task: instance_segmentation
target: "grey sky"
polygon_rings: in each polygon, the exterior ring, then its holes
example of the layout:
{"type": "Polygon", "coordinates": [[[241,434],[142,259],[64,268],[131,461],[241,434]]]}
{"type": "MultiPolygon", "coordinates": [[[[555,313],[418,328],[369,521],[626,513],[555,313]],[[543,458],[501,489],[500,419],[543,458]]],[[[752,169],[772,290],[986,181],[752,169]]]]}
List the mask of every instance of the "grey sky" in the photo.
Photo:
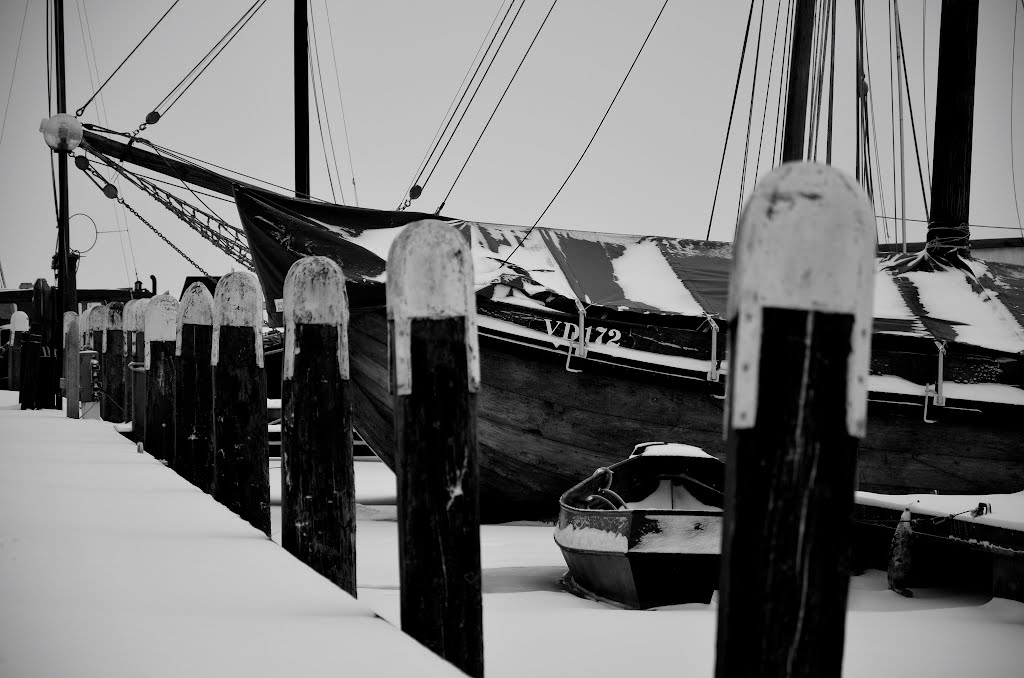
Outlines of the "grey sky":
{"type": "MultiPolygon", "coordinates": [[[[704,238],[748,8],[747,2],[671,2],[589,154],[542,223],[547,226],[704,238]]],[[[533,224],[585,146],[662,3],[658,0],[629,2],[561,0],[443,212],[471,220],[533,224]]],[[[498,1],[445,0],[360,2],[332,0],[330,11],[361,206],[392,209],[398,204],[497,9],[498,1]]],[[[292,185],[291,1],[271,0],[161,122],[142,134],[158,144],[286,186],[292,185]]],[[[31,1],[0,152],[0,257],[9,286],[47,276],[56,233],[48,154],[36,127],[46,115],[44,2],[31,1]]],[[[90,106],[81,119],[131,132],[252,1],[184,0],[103,92],[103,107],[90,106]]],[[[1011,179],[1010,102],[1014,1],[982,2],[978,61],[971,222],[1017,228],[1011,179]]],[[[78,271],[80,286],[124,286],[138,276],[158,275],[160,288],[178,292],[191,267],[129,213],[125,219],[77,169],[71,168],[71,211],[88,213],[104,231],[128,228],[129,234],[101,234],[78,271]]],[[[66,0],[69,109],[80,107],[92,92],[79,17],[86,10],[100,75],[105,78],[168,7],[171,0],[66,0]]],[[[548,0],[530,0],[443,161],[414,209],[435,210],[549,6],[548,0]]],[[[905,0],[900,6],[919,135],[923,133],[922,22],[926,30],[926,97],[933,103],[940,3],[905,0]]],[[[871,72],[886,202],[892,212],[887,3],[867,0],[871,72]]],[[[853,172],[853,3],[839,3],[836,78],[835,165],[853,172]]],[[[736,216],[753,53],[748,58],[711,238],[730,241],[736,216]]],[[[231,261],[146,196],[128,188],[124,198],[205,268],[215,274],[230,271],[231,261]]],[[[328,107],[347,201],[353,200],[322,0],[312,0],[328,107]]],[[[7,96],[25,4],[20,0],[1,0],[0,5],[0,95],[7,96]]],[[[1018,2],[1015,104],[1018,195],[1024,197],[1024,17],[1018,2]]],[[[767,3],[750,161],[756,155],[775,4],[767,3]]],[[[315,117],[312,124],[313,191],[331,200],[315,117]]],[[[908,217],[923,218],[916,165],[907,166],[908,217]]],[[[92,241],[92,227],[85,218],[72,220],[72,244],[84,250],[92,241]]],[[[237,223],[233,204],[204,198],[224,218],[237,223]]],[[[975,229],[973,237],[1019,237],[1018,230],[975,229]]],[[[768,140],[774,125],[774,86],[768,104],[768,140]]],[[[907,158],[912,163],[913,147],[907,118],[907,158]]],[[[911,225],[910,239],[921,239],[923,226],[911,225]]],[[[756,173],[748,169],[747,195],[756,173]]]]}

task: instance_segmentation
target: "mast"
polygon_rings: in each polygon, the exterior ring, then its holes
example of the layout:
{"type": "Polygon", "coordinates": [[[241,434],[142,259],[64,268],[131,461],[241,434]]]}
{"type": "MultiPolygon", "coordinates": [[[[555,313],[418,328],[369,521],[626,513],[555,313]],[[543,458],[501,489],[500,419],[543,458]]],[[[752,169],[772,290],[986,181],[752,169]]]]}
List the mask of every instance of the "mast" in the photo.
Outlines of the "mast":
{"type": "Polygon", "coordinates": [[[934,136],[934,155],[931,201],[926,249],[933,256],[955,262],[959,257],[969,253],[969,212],[974,100],[979,5],[978,0],[943,0],[940,27],[934,136]]]}
{"type": "MultiPolygon", "coordinates": [[[[77,288],[74,262],[69,259],[69,202],[68,179],[68,153],[60,152],[58,156],[58,174],[59,194],[58,217],[57,280],[61,295],[61,313],[56,314],[58,324],[62,323],[63,311],[77,311],[77,288]]],[[[66,113],[66,90],[63,0],[54,0],[55,61],[56,79],[57,113],[66,113]]],[[[53,336],[59,336],[59,331],[53,336]]]]}
{"type": "Polygon", "coordinates": [[[295,121],[295,191],[297,197],[310,197],[309,136],[309,125],[308,50],[307,29],[308,21],[306,0],[294,0],[294,87],[295,99],[294,103],[295,121]]]}
{"type": "Polygon", "coordinates": [[[782,155],[783,162],[804,160],[804,142],[810,70],[810,61],[815,11],[815,0],[797,0],[786,107],[782,155]]]}

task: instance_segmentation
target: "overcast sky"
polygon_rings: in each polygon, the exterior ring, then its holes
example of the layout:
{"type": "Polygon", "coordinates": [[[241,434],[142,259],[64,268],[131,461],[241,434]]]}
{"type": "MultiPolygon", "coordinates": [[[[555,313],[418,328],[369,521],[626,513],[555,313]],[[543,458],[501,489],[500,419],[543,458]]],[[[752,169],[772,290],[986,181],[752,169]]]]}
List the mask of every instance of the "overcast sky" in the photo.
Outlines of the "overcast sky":
{"type": "MultiPolygon", "coordinates": [[[[749,3],[671,1],[589,153],[541,225],[599,231],[645,233],[704,239],[707,230],[749,3]]],[[[330,30],[323,0],[311,0],[327,103],[346,203],[354,200],[336,82],[340,83],[360,206],[393,209],[399,203],[499,7],[499,0],[366,1],[329,0],[330,30]],[[337,78],[330,46],[331,33],[337,58],[337,78]]],[[[472,220],[531,225],[536,221],[583,150],[662,5],[662,1],[560,0],[442,213],[472,220]]],[[[270,0],[198,81],[144,137],[160,145],[290,188],[293,183],[292,0],[270,0]]],[[[22,0],[0,0],[0,105],[11,92],[0,149],[0,260],[9,286],[47,276],[57,234],[48,152],[37,129],[47,112],[45,3],[30,1],[20,51],[16,50],[26,5],[22,0]]],[[[1024,15],[1018,0],[981,2],[971,222],[1004,228],[972,230],[975,238],[1018,237],[1010,154],[1016,154],[1019,200],[1024,200],[1024,15]],[[1017,124],[1011,146],[1011,73],[1015,10],[1018,36],[1013,115],[1017,124]]],[[[131,132],[249,6],[252,0],[182,0],[80,119],[131,132]]],[[[80,287],[123,286],[156,274],[160,289],[180,293],[183,277],[197,271],[133,216],[121,210],[71,166],[71,212],[88,214],[102,232],[97,237],[87,217],[72,219],[72,245],[86,252],[79,269],[80,287]]],[[[72,112],[85,103],[99,81],[87,66],[94,50],[100,79],[107,77],[170,5],[170,0],[65,0],[69,108],[72,112]]],[[[432,212],[438,207],[549,7],[549,0],[528,0],[467,117],[414,209],[432,212]]],[[[940,2],[904,0],[900,7],[918,136],[923,137],[926,112],[931,151],[940,2]]],[[[894,182],[890,128],[888,3],[867,1],[871,78],[887,212],[892,213],[894,182]]],[[[758,18],[758,3],[711,238],[731,241],[737,213],[758,18]]],[[[853,173],[853,3],[840,2],[837,32],[834,164],[853,173]]],[[[145,195],[127,187],[124,199],[210,273],[231,271],[232,262],[145,195]]],[[[753,184],[776,7],[766,3],[746,190],[753,184]]],[[[924,218],[908,114],[906,125],[908,218],[924,218]]],[[[311,127],[314,195],[332,200],[315,113],[311,127]]],[[[760,174],[769,171],[777,93],[771,85],[760,174]]],[[[233,203],[202,197],[223,219],[238,223],[233,203]]],[[[923,239],[923,224],[910,224],[910,240],[923,239]]]]}

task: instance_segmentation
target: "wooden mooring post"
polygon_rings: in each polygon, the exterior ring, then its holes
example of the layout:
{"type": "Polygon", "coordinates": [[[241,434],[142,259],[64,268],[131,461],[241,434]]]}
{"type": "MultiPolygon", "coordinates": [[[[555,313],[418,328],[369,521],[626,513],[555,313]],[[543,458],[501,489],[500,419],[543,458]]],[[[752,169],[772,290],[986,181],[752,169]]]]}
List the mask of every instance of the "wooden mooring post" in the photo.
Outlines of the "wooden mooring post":
{"type": "Polygon", "coordinates": [[[177,313],[175,382],[174,395],[174,448],[175,468],[181,476],[209,494],[213,493],[214,477],[213,374],[211,364],[213,325],[213,297],[205,285],[199,282],[190,284],[183,296],[177,313]]]}
{"type": "Polygon", "coordinates": [[[356,535],[351,398],[347,333],[348,307],[344,275],[339,265],[325,257],[305,257],[291,266],[284,283],[283,314],[285,329],[282,384],[282,545],[296,557],[352,595],[356,595],[356,535]]]}
{"type": "Polygon", "coordinates": [[[795,163],[779,167],[759,182],[743,213],[735,245],[729,309],[730,339],[726,505],[717,646],[716,675],[720,678],[748,676],[839,676],[841,672],[852,531],[857,445],[865,430],[874,272],[874,216],[863,190],[839,172],[821,164],[795,163]]]}
{"type": "Polygon", "coordinates": [[[214,319],[211,361],[214,367],[214,425],[216,450],[214,498],[269,537],[271,528],[269,484],[266,378],[263,359],[262,328],[262,298],[256,278],[247,272],[232,272],[219,279],[214,296],[214,319]]]}
{"type": "Polygon", "coordinates": [[[64,341],[63,345],[64,353],[64,389],[66,401],[66,417],[78,420],[80,416],[80,370],[79,357],[81,346],[81,334],[79,328],[79,318],[77,312],[69,311],[64,313],[64,341]]]}
{"type": "Polygon", "coordinates": [[[132,439],[138,442],[145,442],[146,406],[146,386],[147,376],[145,368],[145,319],[149,298],[132,299],[124,305],[124,324],[126,335],[126,366],[127,372],[129,412],[132,422],[132,439]]]}
{"type": "Polygon", "coordinates": [[[144,434],[144,449],[155,458],[165,460],[173,468],[175,463],[174,456],[174,359],[178,306],[178,299],[168,294],[151,297],[145,309],[145,348],[144,365],[146,373],[146,400],[144,434]]]}
{"type": "Polygon", "coordinates": [[[477,443],[477,399],[479,372],[472,259],[468,244],[454,228],[440,221],[424,221],[409,226],[394,241],[388,259],[387,309],[389,330],[391,388],[394,402],[401,581],[401,620],[402,630],[471,676],[483,676],[483,656],[477,443]]]}
{"type": "Polygon", "coordinates": [[[105,307],[106,313],[101,340],[101,387],[103,395],[100,404],[100,412],[102,420],[112,422],[126,422],[125,379],[125,351],[123,325],[123,302],[112,302],[105,307]]]}

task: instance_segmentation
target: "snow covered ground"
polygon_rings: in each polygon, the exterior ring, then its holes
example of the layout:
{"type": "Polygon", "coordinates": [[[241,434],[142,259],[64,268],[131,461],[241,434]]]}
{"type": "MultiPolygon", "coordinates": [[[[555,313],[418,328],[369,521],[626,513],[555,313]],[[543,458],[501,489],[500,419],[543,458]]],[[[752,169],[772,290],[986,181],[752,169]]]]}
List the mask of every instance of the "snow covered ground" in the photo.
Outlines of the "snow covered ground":
{"type": "MultiPolygon", "coordinates": [[[[399,625],[399,577],[393,477],[380,462],[357,461],[358,527],[358,604],[345,596],[147,455],[137,455],[134,446],[100,421],[68,421],[58,412],[19,412],[15,394],[0,391],[0,676],[273,676],[445,674],[444,667],[362,606],[399,625]]],[[[486,671],[488,676],[542,676],[713,675],[716,605],[683,605],[643,612],[619,610],[563,592],[557,582],[566,570],[549,525],[510,524],[482,527],[482,546],[486,671]]],[[[1019,678],[1024,662],[1024,604],[951,591],[916,588],[913,600],[888,592],[884,572],[873,571],[852,579],[843,674],[849,678],[973,676],[1019,678]]],[[[280,511],[274,506],[274,538],[280,535],[280,511]]]]}

